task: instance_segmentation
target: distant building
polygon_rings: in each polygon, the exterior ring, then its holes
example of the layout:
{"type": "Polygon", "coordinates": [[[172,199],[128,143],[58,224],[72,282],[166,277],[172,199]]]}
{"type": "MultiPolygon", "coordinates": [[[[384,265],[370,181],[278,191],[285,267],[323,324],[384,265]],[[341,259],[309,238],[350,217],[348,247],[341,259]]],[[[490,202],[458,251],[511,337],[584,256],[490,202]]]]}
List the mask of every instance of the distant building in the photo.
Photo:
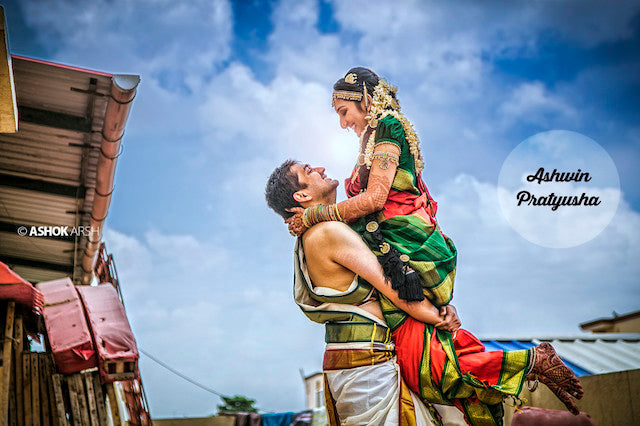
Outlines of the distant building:
{"type": "Polygon", "coordinates": [[[619,316],[615,311],[612,318],[601,318],[586,322],[580,324],[580,328],[585,331],[589,331],[595,333],[640,333],[640,310],[619,316]]]}
{"type": "Polygon", "coordinates": [[[324,393],[324,387],[323,372],[318,372],[304,377],[305,389],[305,399],[306,409],[313,409],[320,408],[325,406],[324,393]]]}

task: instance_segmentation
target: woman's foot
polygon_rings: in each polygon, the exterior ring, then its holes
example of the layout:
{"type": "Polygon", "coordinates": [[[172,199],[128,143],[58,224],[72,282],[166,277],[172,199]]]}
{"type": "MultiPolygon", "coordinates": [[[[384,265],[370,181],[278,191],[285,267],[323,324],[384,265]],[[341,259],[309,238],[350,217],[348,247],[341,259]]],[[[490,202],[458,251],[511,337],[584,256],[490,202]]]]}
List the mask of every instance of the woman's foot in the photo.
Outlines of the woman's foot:
{"type": "Polygon", "coordinates": [[[573,414],[579,414],[579,410],[572,398],[582,399],[583,394],[583,390],[575,374],[568,368],[557,354],[551,344],[545,342],[535,348],[535,358],[533,367],[530,374],[527,376],[527,380],[538,380],[546,385],[565,405],[573,414]]]}

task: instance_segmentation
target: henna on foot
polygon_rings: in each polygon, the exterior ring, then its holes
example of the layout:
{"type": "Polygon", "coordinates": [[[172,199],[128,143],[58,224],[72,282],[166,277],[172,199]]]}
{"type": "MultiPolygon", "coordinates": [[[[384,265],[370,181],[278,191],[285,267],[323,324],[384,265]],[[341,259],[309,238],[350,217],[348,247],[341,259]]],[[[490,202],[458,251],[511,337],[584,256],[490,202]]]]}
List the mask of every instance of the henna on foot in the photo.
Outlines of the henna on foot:
{"type": "Polygon", "coordinates": [[[580,399],[583,395],[583,389],[573,371],[567,367],[555,351],[551,344],[545,342],[535,348],[535,355],[534,364],[529,375],[527,376],[527,380],[538,380],[546,385],[565,405],[573,414],[579,414],[579,411],[571,396],[580,399]]]}

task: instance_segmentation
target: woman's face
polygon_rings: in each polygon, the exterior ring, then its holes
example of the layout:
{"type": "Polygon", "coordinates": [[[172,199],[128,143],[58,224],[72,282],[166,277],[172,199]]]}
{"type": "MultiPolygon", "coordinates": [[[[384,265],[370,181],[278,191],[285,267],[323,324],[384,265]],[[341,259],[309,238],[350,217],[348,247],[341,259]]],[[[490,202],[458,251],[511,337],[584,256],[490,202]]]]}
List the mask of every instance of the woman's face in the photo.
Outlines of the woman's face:
{"type": "Polygon", "coordinates": [[[362,107],[361,103],[342,99],[336,99],[334,103],[334,108],[340,119],[340,126],[345,129],[351,128],[359,137],[368,123],[365,118],[366,112],[362,107]]]}

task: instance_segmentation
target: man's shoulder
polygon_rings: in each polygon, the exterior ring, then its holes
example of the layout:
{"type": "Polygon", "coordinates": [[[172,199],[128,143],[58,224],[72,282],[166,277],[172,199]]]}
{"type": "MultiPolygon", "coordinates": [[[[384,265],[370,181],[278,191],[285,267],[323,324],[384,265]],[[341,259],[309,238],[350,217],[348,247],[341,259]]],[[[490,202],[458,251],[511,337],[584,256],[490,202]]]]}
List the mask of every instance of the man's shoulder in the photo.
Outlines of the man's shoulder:
{"type": "Polygon", "coordinates": [[[303,237],[305,245],[325,244],[328,241],[334,241],[348,237],[355,233],[349,226],[342,222],[332,221],[322,222],[313,226],[313,227],[306,231],[303,237]]]}

